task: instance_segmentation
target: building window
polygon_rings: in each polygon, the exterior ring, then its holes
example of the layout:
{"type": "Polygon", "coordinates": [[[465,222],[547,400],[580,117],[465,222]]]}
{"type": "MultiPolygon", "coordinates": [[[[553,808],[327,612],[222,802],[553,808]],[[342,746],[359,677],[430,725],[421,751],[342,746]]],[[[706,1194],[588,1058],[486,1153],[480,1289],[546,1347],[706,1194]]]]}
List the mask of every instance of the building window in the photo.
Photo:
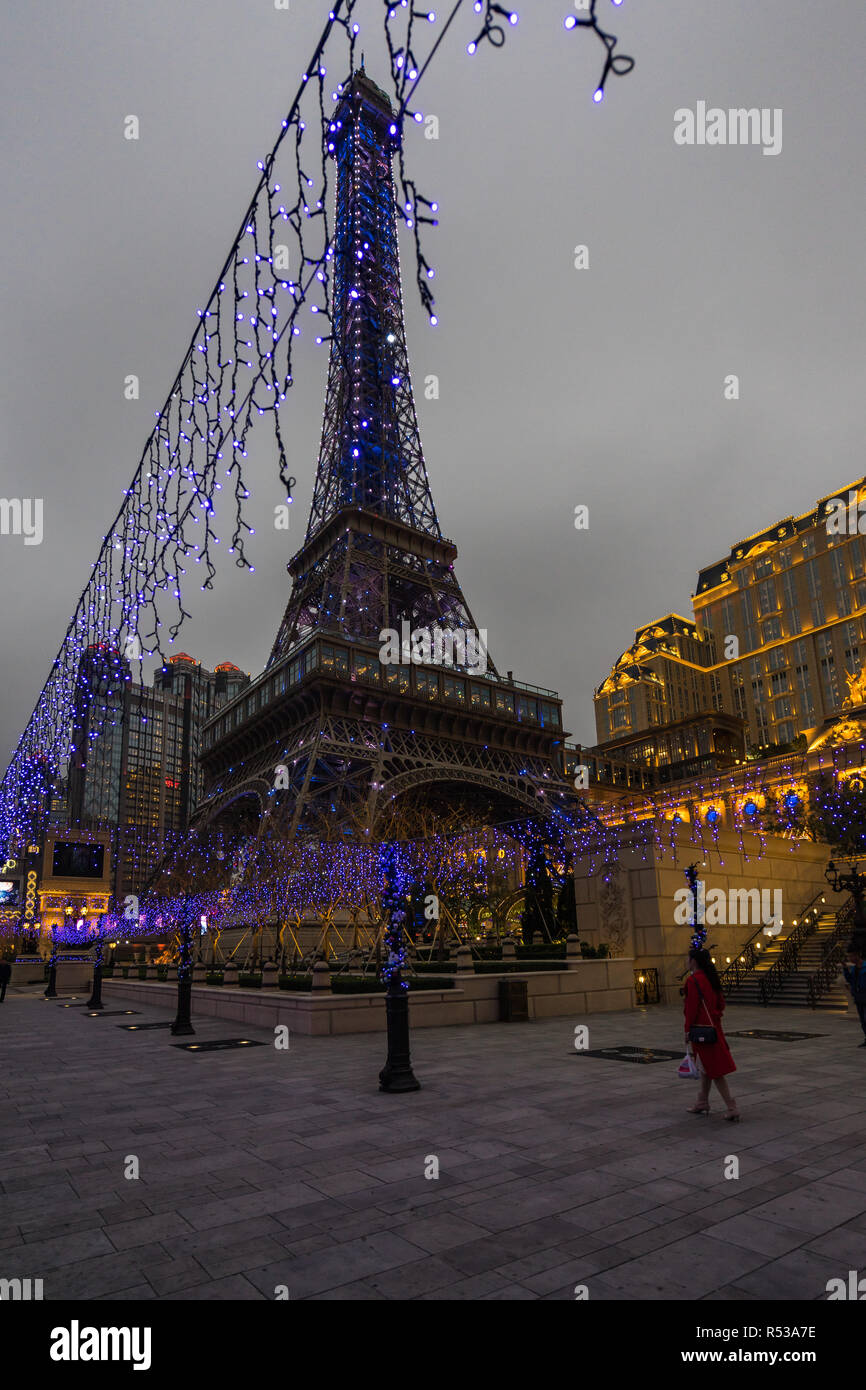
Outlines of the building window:
{"type": "Polygon", "coordinates": [[[439,698],[438,678],[435,672],[415,669],[415,685],[416,693],[422,698],[426,698],[430,700],[435,700],[439,698]]]}
{"type": "Polygon", "coordinates": [[[538,703],[526,695],[517,695],[517,719],[530,720],[532,724],[538,724],[538,703]]]}
{"type": "Polygon", "coordinates": [[[755,561],[754,568],[755,579],[760,581],[773,573],[773,562],[770,556],[766,555],[759,558],[755,561]]]}
{"type": "Polygon", "coordinates": [[[762,640],[764,644],[780,639],[782,635],[782,631],[781,618],[777,616],[769,619],[762,624],[762,640]]]}
{"type": "Polygon", "coordinates": [[[386,675],[386,683],[389,689],[405,694],[409,693],[411,686],[410,666],[388,664],[385,669],[386,675]]]}
{"type": "Polygon", "coordinates": [[[489,687],[473,683],[470,688],[471,696],[471,704],[473,708],[484,709],[490,709],[491,705],[491,692],[489,687]]]}
{"type": "Polygon", "coordinates": [[[332,674],[344,676],[348,676],[348,652],[342,648],[334,647],[329,644],[321,643],[321,664],[325,671],[332,674]]]}
{"type": "Polygon", "coordinates": [[[444,675],[443,680],[443,692],[446,700],[455,701],[460,704],[465,704],[466,700],[466,682],[461,679],[444,675]]]}
{"type": "Polygon", "coordinates": [[[559,709],[557,705],[546,702],[541,702],[541,721],[543,726],[558,729],[561,727],[561,723],[559,709]]]}
{"type": "Polygon", "coordinates": [[[497,690],[495,696],[496,712],[509,715],[514,717],[514,696],[509,692],[497,690]]]}
{"type": "Polygon", "coordinates": [[[381,668],[378,658],[361,653],[354,653],[353,662],[355,678],[372,683],[378,683],[381,675],[381,668]]]}

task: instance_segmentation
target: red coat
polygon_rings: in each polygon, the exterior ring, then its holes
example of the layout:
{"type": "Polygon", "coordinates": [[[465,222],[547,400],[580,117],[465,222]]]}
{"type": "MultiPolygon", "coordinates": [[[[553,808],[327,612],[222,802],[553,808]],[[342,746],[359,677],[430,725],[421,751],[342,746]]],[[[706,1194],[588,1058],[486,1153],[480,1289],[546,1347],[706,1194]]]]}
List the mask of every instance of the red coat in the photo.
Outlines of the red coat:
{"type": "Polygon", "coordinates": [[[685,989],[684,1016],[686,1039],[691,1027],[696,1024],[706,1025],[710,1020],[717,1032],[717,1041],[713,1044],[692,1043],[692,1046],[707,1076],[712,1080],[736,1071],[736,1066],[725,1039],[721,1024],[721,1017],[725,1007],[724,996],[713,989],[707,976],[699,969],[687,977],[685,989]]]}

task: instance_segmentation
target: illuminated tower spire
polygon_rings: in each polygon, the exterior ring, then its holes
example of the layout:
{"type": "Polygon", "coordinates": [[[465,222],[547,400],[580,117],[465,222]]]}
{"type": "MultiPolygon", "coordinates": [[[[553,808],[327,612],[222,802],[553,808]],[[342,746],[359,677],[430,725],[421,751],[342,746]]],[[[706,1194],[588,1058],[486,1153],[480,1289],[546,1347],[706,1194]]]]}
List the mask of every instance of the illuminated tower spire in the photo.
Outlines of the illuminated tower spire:
{"type": "Polygon", "coordinates": [[[327,144],[337,166],[335,234],[333,248],[334,290],[330,354],[320,454],[305,543],[288,567],[294,581],[291,598],[268,664],[272,665],[316,629],[338,630],[355,639],[375,637],[384,628],[398,628],[406,620],[415,628],[434,624],[444,630],[475,628],[453,571],[456,547],[443,539],[429,487],[413,397],[405,338],[392,159],[398,133],[388,97],[362,71],[355,73],[329,124],[327,144]]]}

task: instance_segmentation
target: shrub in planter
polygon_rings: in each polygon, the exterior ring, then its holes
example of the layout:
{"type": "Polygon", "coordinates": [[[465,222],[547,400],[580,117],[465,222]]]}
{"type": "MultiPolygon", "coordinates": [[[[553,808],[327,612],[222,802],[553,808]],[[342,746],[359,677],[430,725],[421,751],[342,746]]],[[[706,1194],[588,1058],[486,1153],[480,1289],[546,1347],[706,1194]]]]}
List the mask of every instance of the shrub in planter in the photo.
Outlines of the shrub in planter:
{"type": "Polygon", "coordinates": [[[138,975],[139,979],[147,980],[148,974],[148,967],[145,965],[139,965],[137,969],[138,969],[138,975]]]}
{"type": "Polygon", "coordinates": [[[547,960],[537,960],[530,959],[517,962],[494,962],[480,961],[475,964],[475,974],[526,973],[530,972],[561,971],[567,969],[566,962],[557,959],[547,960]]]}
{"type": "Polygon", "coordinates": [[[252,988],[260,988],[262,983],[262,977],[261,973],[245,972],[240,972],[238,979],[238,983],[239,987],[252,988]]]}
{"type": "Polygon", "coordinates": [[[157,979],[164,982],[168,980],[168,966],[157,966],[157,979]]]}
{"type": "Polygon", "coordinates": [[[333,993],[338,994],[384,993],[386,988],[384,984],[375,977],[361,978],[338,975],[331,978],[331,988],[333,993]]]}
{"type": "Polygon", "coordinates": [[[208,985],[223,986],[223,977],[222,973],[216,972],[208,972],[205,977],[205,983],[208,985]]]}
{"type": "Polygon", "coordinates": [[[516,949],[516,955],[518,959],[552,959],[565,958],[566,952],[565,942],[553,942],[549,943],[535,944],[528,946],[517,944],[516,949]]]}
{"type": "Polygon", "coordinates": [[[281,975],[278,980],[279,988],[283,990],[294,992],[300,992],[311,991],[312,987],[311,976],[303,976],[281,975]]]}
{"type": "Polygon", "coordinates": [[[129,967],[124,965],[121,969],[121,974],[124,979],[128,978],[129,974],[129,967]]]}

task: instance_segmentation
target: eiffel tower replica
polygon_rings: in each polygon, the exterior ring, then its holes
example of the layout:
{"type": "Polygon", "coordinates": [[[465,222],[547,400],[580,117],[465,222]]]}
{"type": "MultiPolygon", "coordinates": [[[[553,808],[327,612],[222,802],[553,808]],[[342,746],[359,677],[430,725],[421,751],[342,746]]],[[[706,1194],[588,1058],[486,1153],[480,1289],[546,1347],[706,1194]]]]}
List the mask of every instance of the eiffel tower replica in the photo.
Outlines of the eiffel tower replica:
{"type": "Polygon", "coordinates": [[[554,805],[577,801],[562,772],[564,745],[561,702],[556,692],[520,683],[492,665],[454,571],[457,547],[442,535],[431,494],[416,417],[405,338],[392,163],[396,133],[390,100],[362,71],[356,72],[336,107],[328,138],[337,168],[332,333],[321,448],[305,543],[287,566],[293,586],[265,672],[204,727],[201,756],[206,791],[194,818],[200,826],[246,818],[248,831],[278,815],[289,837],[381,832],[398,806],[461,814],[461,829],[550,815],[554,805]],[[397,635],[387,652],[382,634],[397,635]]]}

